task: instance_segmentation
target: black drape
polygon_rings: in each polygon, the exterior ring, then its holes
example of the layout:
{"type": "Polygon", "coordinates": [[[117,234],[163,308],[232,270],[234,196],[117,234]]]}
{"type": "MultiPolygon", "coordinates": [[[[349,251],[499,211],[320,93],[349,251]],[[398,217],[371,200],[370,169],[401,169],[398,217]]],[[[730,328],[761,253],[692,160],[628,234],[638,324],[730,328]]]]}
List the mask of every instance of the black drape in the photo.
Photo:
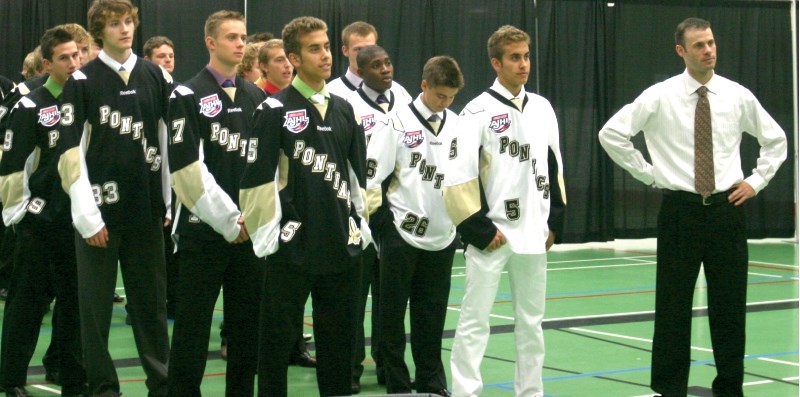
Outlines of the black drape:
{"type": "MultiPolygon", "coordinates": [[[[370,22],[379,30],[379,43],[388,50],[395,66],[395,78],[415,96],[419,91],[421,71],[426,60],[433,55],[451,55],[459,62],[467,82],[451,108],[457,111],[491,84],[495,77],[486,52],[486,41],[491,33],[504,23],[516,26],[531,34],[532,70],[527,88],[551,100],[560,124],[568,204],[564,242],[578,242],[655,236],[656,216],[661,192],[640,184],[608,159],[597,140],[597,132],[610,116],[652,84],[684,71],[683,61],[675,53],[673,35],[675,26],[686,17],[697,16],[711,21],[718,47],[717,73],[747,86],[788,134],[790,155],[768,187],[746,206],[749,237],[790,237],[794,232],[794,108],[792,100],[792,40],[790,2],[749,0],[536,0],[316,0],[285,2],[257,0],[218,0],[210,3],[190,0],[132,0],[140,9],[141,25],[135,36],[134,51],[141,54],[141,44],[152,35],[166,35],[176,43],[176,81],[187,80],[209,61],[203,41],[203,23],[209,14],[219,9],[246,11],[249,32],[269,31],[279,37],[284,24],[298,15],[316,16],[328,22],[336,76],[344,72],[348,64],[341,52],[341,29],[356,19],[370,22]]],[[[24,55],[34,47],[45,29],[58,23],[77,22],[84,24],[91,0],[0,0],[0,73],[17,80],[24,55]]],[[[745,176],[750,174],[758,154],[758,142],[746,135],[741,149],[745,176]]],[[[641,133],[633,142],[646,153],[641,133]]]]}

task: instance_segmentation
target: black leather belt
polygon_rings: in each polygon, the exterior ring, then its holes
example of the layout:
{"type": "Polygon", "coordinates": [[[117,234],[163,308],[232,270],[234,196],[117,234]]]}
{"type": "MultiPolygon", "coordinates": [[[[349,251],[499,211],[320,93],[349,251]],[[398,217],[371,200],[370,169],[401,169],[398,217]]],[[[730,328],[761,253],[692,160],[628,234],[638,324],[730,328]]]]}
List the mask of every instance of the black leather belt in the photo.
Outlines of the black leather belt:
{"type": "Polygon", "coordinates": [[[705,198],[698,194],[689,192],[663,189],[664,196],[687,202],[694,203],[706,206],[727,203],[729,194],[734,190],[732,189],[726,191],[713,194],[705,198]]]}

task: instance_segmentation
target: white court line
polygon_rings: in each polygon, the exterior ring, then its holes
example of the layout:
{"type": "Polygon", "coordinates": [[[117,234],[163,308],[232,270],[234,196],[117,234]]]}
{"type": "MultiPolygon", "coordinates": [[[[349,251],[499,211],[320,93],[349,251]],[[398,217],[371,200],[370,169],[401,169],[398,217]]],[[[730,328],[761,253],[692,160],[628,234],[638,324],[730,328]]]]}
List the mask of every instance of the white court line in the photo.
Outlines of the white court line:
{"type": "Polygon", "coordinates": [[[61,391],[47,386],[41,385],[32,385],[32,387],[45,391],[58,395],[61,395],[61,391]]]}
{"type": "Polygon", "coordinates": [[[779,278],[783,278],[783,276],[766,274],[761,273],[749,272],[748,273],[748,274],[753,275],[766,277],[779,278]]]}
{"type": "Polygon", "coordinates": [[[589,262],[603,261],[618,260],[632,259],[645,258],[652,258],[656,255],[640,255],[642,256],[618,257],[602,258],[598,258],[578,260],[574,260],[552,261],[548,261],[549,264],[566,263],[589,262]]]}
{"type": "MultiPolygon", "coordinates": [[[[569,329],[583,332],[588,333],[624,339],[652,343],[652,339],[639,338],[620,334],[604,332],[591,330],[583,328],[574,327],[569,329]]],[[[693,346],[690,346],[691,349],[706,352],[713,352],[713,350],[705,348],[693,346]]]]}
{"type": "MultiPolygon", "coordinates": [[[[513,322],[515,320],[513,317],[497,315],[495,314],[490,314],[489,316],[492,318],[498,318],[511,321],[513,322]]],[[[447,307],[448,311],[449,310],[460,312],[461,310],[460,308],[456,307],[447,307]]]]}
{"type": "Polygon", "coordinates": [[[582,270],[589,269],[594,270],[610,268],[623,267],[630,267],[650,265],[655,264],[655,262],[647,262],[645,263],[626,264],[612,265],[590,266],[573,267],[565,268],[548,268],[547,271],[556,271],[577,270],[582,270]]]}
{"type": "Polygon", "coordinates": [[[800,367],[800,363],[791,362],[780,360],[773,359],[769,358],[761,357],[762,358],[758,358],[758,360],[769,362],[786,365],[800,367]]]}

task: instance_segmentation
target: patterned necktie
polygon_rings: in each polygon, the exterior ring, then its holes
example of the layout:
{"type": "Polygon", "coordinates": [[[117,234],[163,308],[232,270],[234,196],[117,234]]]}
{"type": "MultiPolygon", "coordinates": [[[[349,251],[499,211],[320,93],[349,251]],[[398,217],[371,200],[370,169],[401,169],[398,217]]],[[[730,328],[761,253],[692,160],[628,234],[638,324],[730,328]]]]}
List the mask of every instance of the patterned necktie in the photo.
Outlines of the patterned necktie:
{"type": "Polygon", "coordinates": [[[712,130],[709,100],[707,96],[708,87],[702,86],[696,90],[699,96],[695,112],[695,187],[698,193],[704,198],[710,196],[714,189],[715,183],[713,153],[712,130]]]}
{"type": "Polygon", "coordinates": [[[433,130],[433,132],[438,134],[440,125],[441,123],[441,119],[438,115],[434,113],[427,120],[433,130]]]}
{"type": "Polygon", "coordinates": [[[121,65],[118,71],[118,74],[122,79],[125,83],[127,86],[129,79],[130,75],[130,71],[126,71],[126,69],[122,66],[121,65]]]}
{"type": "Polygon", "coordinates": [[[235,99],[236,88],[234,83],[231,79],[227,79],[223,81],[221,85],[228,96],[230,97],[231,101],[234,101],[235,99]]]}
{"type": "Polygon", "coordinates": [[[310,97],[311,102],[313,103],[324,120],[327,108],[327,101],[325,96],[319,93],[316,93],[310,97]]]}
{"type": "Polygon", "coordinates": [[[383,110],[385,114],[388,110],[389,106],[389,101],[385,95],[380,93],[377,97],[376,102],[383,110]]]}

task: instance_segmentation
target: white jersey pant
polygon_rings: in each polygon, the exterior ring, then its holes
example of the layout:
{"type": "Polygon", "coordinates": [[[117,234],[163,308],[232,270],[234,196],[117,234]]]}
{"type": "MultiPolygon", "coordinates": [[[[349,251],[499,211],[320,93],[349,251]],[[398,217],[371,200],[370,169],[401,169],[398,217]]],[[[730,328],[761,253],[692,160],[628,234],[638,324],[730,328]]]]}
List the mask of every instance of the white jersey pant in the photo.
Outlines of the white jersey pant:
{"type": "Polygon", "coordinates": [[[515,396],[520,397],[543,397],[542,371],[544,356],[544,341],[542,327],[545,304],[546,272],[547,254],[526,255],[513,253],[507,244],[491,253],[470,246],[465,250],[466,262],[465,294],[463,299],[451,355],[451,367],[454,397],[468,397],[479,396],[483,388],[480,367],[489,338],[489,316],[495,300],[501,274],[504,269],[508,270],[515,316],[516,367],[515,382],[515,396]]]}

